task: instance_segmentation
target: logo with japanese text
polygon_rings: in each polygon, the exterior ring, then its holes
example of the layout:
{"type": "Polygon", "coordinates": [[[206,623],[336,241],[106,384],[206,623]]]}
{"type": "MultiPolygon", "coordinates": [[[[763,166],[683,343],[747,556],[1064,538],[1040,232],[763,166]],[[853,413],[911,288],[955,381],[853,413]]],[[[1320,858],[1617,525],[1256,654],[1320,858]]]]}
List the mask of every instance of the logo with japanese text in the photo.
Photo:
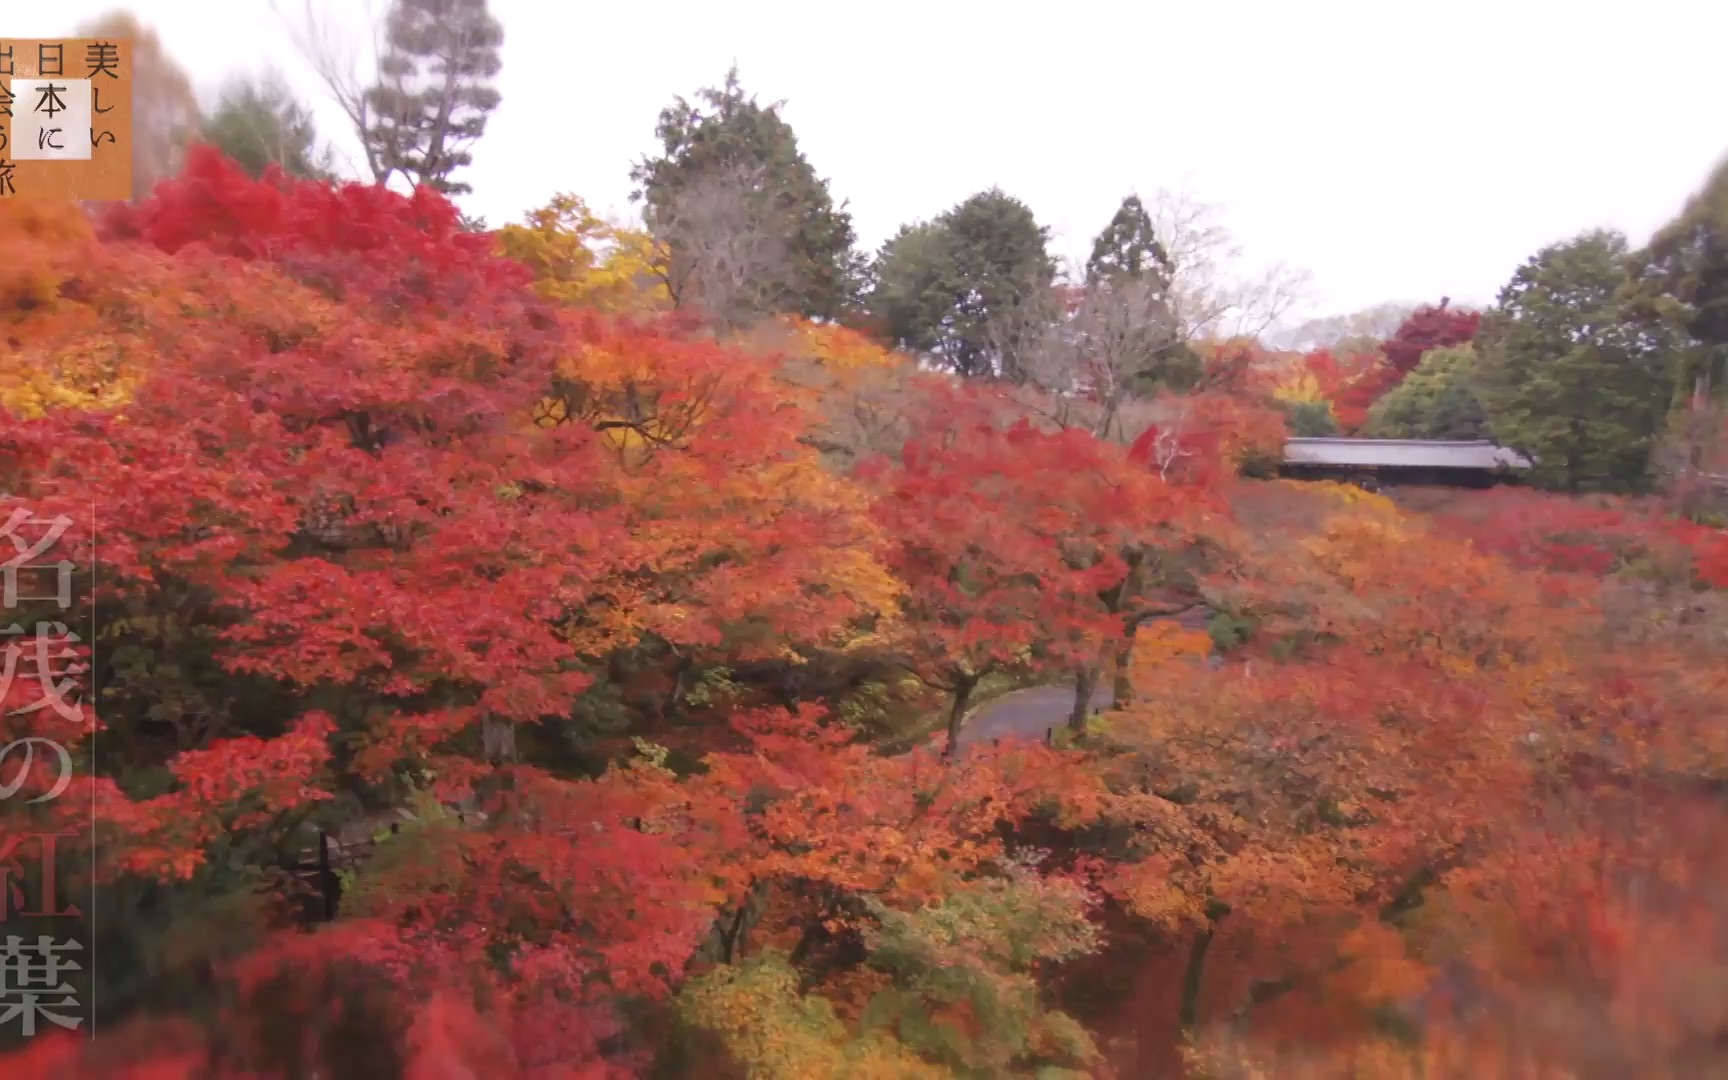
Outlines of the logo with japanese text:
{"type": "Polygon", "coordinates": [[[129,39],[0,39],[0,198],[38,198],[83,200],[117,200],[130,198],[132,183],[132,53],[129,39]]]}

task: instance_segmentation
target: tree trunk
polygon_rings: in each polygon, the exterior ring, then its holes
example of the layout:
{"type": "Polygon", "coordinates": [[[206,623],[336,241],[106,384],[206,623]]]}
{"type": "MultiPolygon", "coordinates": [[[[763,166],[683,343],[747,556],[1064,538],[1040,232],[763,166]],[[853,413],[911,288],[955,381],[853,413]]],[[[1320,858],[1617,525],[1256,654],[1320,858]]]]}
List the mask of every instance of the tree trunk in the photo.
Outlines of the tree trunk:
{"type": "Polygon", "coordinates": [[[1179,1015],[1180,1026],[1184,1034],[1191,1034],[1197,1026],[1200,994],[1202,986],[1206,957],[1215,933],[1215,924],[1209,924],[1198,932],[1192,944],[1184,975],[1179,1015]]]}
{"type": "MultiPolygon", "coordinates": [[[[1115,670],[1113,676],[1112,710],[1124,709],[1131,703],[1133,694],[1127,663],[1132,651],[1134,637],[1138,628],[1138,620],[1133,617],[1124,620],[1122,637],[1114,644],[1115,670]]],[[[1125,575],[1107,607],[1114,614],[1122,614],[1139,595],[1145,584],[1147,551],[1144,547],[1136,547],[1127,553],[1125,575]]],[[[1099,665],[1100,669],[1112,652],[1112,643],[1106,640],[1101,647],[1099,665]]]]}
{"type": "Polygon", "coordinates": [[[674,672],[674,685],[661,704],[659,710],[659,719],[662,724],[669,724],[682,706],[684,697],[688,689],[689,676],[695,664],[687,657],[677,655],[674,672]]]}
{"type": "Polygon", "coordinates": [[[1113,642],[1107,639],[1100,644],[1097,658],[1089,663],[1084,663],[1076,667],[1076,697],[1070,719],[1070,728],[1077,732],[1083,730],[1087,719],[1093,708],[1092,701],[1106,664],[1110,662],[1113,654],[1113,642]]]}
{"type": "Polygon", "coordinates": [[[496,764],[515,761],[517,756],[514,723],[510,720],[487,715],[482,722],[482,736],[484,753],[487,761],[496,764]]]}
{"type": "Polygon", "coordinates": [[[1076,666],[1076,694],[1069,721],[1069,728],[1076,733],[1083,731],[1090,713],[1092,699],[1097,683],[1099,668],[1097,663],[1084,662],[1076,666]]]}
{"type": "Polygon", "coordinates": [[[1115,643],[1112,700],[1112,710],[1124,710],[1132,705],[1134,694],[1130,669],[1131,657],[1139,623],[1130,621],[1121,636],[1115,643]]]}
{"type": "Polygon", "coordinates": [[[837,913],[838,903],[831,899],[814,918],[806,923],[801,935],[788,957],[788,962],[794,967],[801,965],[815,945],[831,937],[827,928],[827,921],[837,913]]]}
{"type": "Polygon", "coordinates": [[[976,677],[957,681],[947,725],[947,744],[944,755],[946,759],[952,760],[957,756],[959,735],[971,697],[977,682],[976,677]]]}
{"type": "Polygon", "coordinates": [[[420,176],[415,180],[416,186],[429,183],[435,179],[442,179],[449,170],[443,168],[444,143],[447,136],[455,102],[454,97],[457,82],[458,64],[446,57],[446,72],[437,115],[432,126],[421,167],[420,176]]]}

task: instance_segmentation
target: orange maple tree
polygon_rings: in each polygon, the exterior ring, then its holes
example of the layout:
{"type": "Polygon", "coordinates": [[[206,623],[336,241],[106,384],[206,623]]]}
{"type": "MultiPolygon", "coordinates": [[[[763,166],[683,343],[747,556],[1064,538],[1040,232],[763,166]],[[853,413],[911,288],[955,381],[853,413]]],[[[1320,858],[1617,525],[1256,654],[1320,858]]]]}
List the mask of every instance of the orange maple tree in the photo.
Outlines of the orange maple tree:
{"type": "Polygon", "coordinates": [[[1127,454],[1075,428],[1045,433],[1023,419],[1003,426],[977,396],[958,391],[942,394],[894,466],[879,459],[865,464],[861,474],[881,492],[875,511],[890,542],[888,562],[906,587],[901,609],[912,670],[949,694],[948,747],[954,754],[972,695],[984,677],[999,671],[1068,670],[1086,661],[1101,639],[1114,637],[1120,623],[1101,596],[1125,577],[1124,551],[1137,537],[1171,515],[1175,500],[1171,488],[1127,454]]]}
{"type": "MultiPolygon", "coordinates": [[[[269,696],[267,711],[244,716],[236,700],[214,702],[218,717],[156,741],[172,781],[166,794],[131,798],[109,777],[87,778],[105,838],[102,874],[195,878],[217,840],[283,838],[299,818],[354,784],[390,799],[426,785],[437,798],[481,807],[487,828],[428,829],[401,844],[427,861],[387,857],[349,907],[404,950],[398,986],[442,985],[410,976],[488,966],[502,951],[522,1005],[604,983],[619,995],[661,994],[714,917],[704,882],[682,849],[639,828],[651,795],[629,770],[590,781],[560,779],[518,761],[517,730],[566,713],[610,654],[650,638],[676,650],[740,659],[844,642],[850,625],[882,615],[897,587],[875,560],[879,539],[863,496],[821,471],[798,441],[803,413],[777,397],[771,371],[669,326],[624,325],[554,312],[528,289],[526,276],[459,229],[448,203],[363,188],[248,181],[206,154],[152,200],[114,215],[109,244],[134,244],[139,267],[174,283],[129,331],[153,350],[148,373],[118,412],[64,410],[8,419],[0,436],[10,493],[40,515],[102,507],[95,537],[86,522],[65,536],[69,558],[98,562],[101,603],[116,611],[110,649],[149,642],[170,609],[231,683],[269,696]],[[460,866],[468,887],[450,893],[444,879],[460,866]]],[[[59,331],[57,349],[108,331],[99,319],[59,331]]],[[[88,244],[52,258],[95,257],[103,248],[88,244]]]]}

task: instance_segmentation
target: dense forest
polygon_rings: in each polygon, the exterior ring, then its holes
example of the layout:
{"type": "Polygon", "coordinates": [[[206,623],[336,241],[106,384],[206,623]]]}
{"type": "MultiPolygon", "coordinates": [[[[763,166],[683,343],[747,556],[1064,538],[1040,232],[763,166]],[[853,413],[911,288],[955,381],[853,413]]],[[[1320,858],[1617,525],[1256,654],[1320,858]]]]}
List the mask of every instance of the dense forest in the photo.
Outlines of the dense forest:
{"type": "Polygon", "coordinates": [[[607,222],[570,192],[498,229],[458,213],[459,173],[484,133],[503,33],[482,1],[397,0],[386,23],[393,61],[352,100],[366,168],[346,177],[279,79],[235,83],[206,111],[148,30],[113,17],[193,123],[139,146],[137,199],[103,207],[0,199],[0,478],[12,544],[5,712],[6,930],[0,1066],[8,1076],[85,1078],[1030,1077],[1693,1078],[1728,1074],[1728,902],[1728,529],[1728,165],[1643,247],[1602,229],[1535,251],[1482,312],[1439,298],[1281,330],[1286,282],[1224,273],[1227,234],[1200,207],[1132,193],[1071,267],[1026,203],[989,189],[866,251],[780,113],[728,78],[660,114],[654,152],[632,166],[641,219],[607,222]],[[1496,440],[1536,462],[1526,479],[1481,492],[1278,480],[1290,434],[1496,440]],[[1044,737],[977,737],[982,714],[1034,686],[1072,691],[1044,737]],[[435,93],[414,63],[459,38],[475,54],[435,93]]]}

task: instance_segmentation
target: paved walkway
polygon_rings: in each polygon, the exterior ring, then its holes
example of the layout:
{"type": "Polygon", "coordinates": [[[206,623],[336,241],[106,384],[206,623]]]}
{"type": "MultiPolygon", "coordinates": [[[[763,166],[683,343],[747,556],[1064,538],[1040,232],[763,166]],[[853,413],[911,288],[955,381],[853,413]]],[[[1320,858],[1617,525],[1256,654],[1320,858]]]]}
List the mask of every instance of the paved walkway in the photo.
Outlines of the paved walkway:
{"type": "MultiPolygon", "coordinates": [[[[1075,694],[1075,687],[1070,683],[1028,688],[1005,695],[977,709],[962,727],[960,742],[962,748],[995,739],[1042,738],[1047,730],[1065,724],[1070,716],[1075,694]]],[[[1170,618],[1177,625],[1189,631],[1205,631],[1211,611],[1204,607],[1194,607],[1170,618]]],[[[1107,669],[1101,673],[1093,698],[1093,709],[1107,708],[1112,701],[1111,674],[1107,669]]],[[[1148,620],[1148,627],[1164,619],[1148,620]]]]}
{"type": "MultiPolygon", "coordinates": [[[[961,731],[960,742],[963,747],[1000,738],[1042,738],[1046,730],[1067,723],[1076,694],[1073,685],[1050,685],[1019,690],[992,701],[978,709],[966,722],[961,731]]],[[[1111,699],[1110,686],[1100,685],[1095,692],[1093,702],[1098,709],[1107,706],[1111,699]]]]}

